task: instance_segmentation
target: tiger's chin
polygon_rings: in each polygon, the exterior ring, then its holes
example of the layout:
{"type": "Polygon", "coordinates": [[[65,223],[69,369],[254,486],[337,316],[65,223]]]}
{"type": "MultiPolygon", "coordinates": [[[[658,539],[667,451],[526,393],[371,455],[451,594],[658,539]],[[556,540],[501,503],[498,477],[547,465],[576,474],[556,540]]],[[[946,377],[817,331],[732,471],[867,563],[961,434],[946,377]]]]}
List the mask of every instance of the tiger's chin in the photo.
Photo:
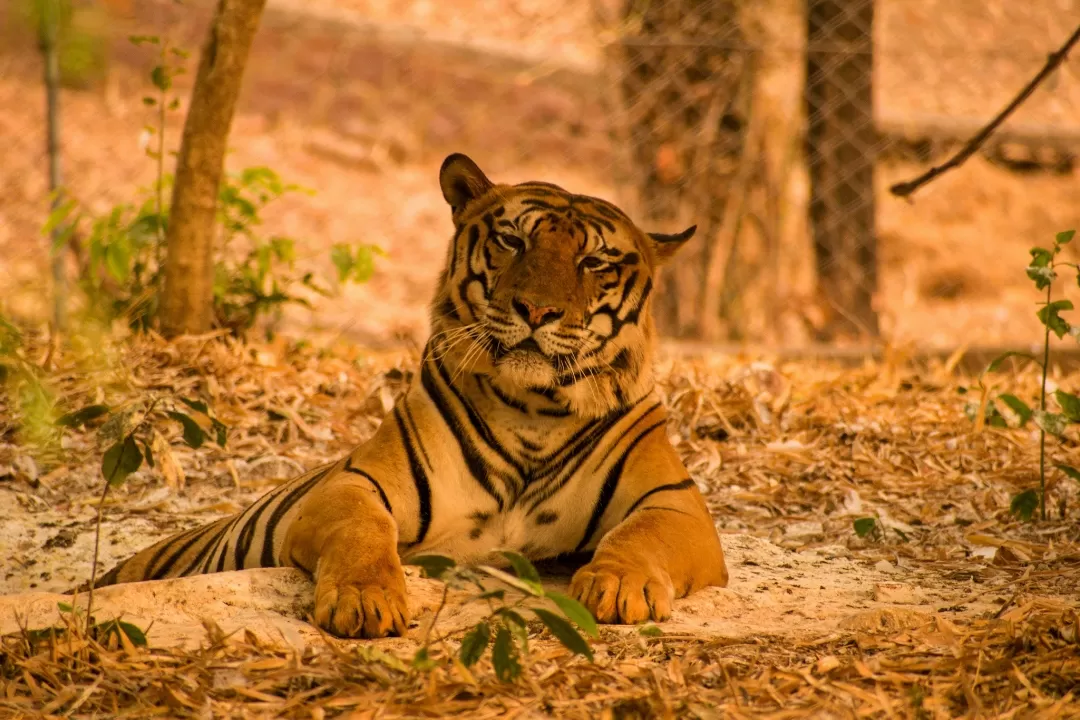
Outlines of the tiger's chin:
{"type": "Polygon", "coordinates": [[[512,387],[549,387],[555,384],[557,377],[556,370],[550,361],[540,353],[531,350],[513,349],[500,356],[494,363],[495,370],[500,380],[512,387]]]}

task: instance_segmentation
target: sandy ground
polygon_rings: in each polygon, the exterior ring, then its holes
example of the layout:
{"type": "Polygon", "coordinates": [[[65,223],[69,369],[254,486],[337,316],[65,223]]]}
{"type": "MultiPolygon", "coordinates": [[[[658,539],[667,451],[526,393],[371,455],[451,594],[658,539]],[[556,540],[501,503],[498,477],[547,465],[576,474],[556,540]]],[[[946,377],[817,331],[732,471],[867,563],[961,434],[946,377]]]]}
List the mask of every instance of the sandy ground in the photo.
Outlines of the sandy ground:
{"type": "MultiPolygon", "coordinates": [[[[938,616],[960,623],[1000,610],[1022,596],[1076,603],[1075,524],[1070,518],[1080,493],[1072,484],[1054,482],[1054,518],[1048,525],[1019,525],[1008,514],[1010,494],[1030,483],[1037,460],[1034,435],[1021,430],[974,433],[955,388],[966,381],[939,367],[920,369],[897,360],[855,368],[804,362],[772,363],[728,354],[685,359],[669,349],[660,360],[662,394],[673,415],[668,433],[709,502],[726,549],[732,578],[729,588],[705,590],[680,602],[663,632],[700,637],[752,638],[765,635],[804,642],[867,628],[901,628],[938,616]],[[883,533],[860,539],[851,529],[854,518],[876,516],[883,533]]],[[[215,411],[231,427],[228,447],[191,451],[173,442],[172,453],[187,477],[183,487],[170,487],[157,472],[144,468],[110,496],[105,506],[100,549],[101,570],[160,538],[237,511],[273,485],[369,436],[401,388],[414,357],[396,352],[368,356],[348,344],[292,351],[284,340],[270,346],[141,343],[106,354],[113,363],[84,376],[63,360],[53,385],[66,399],[140,397],[148,386],[169,387],[179,395],[210,387],[215,411]]],[[[94,433],[69,432],[59,453],[0,443],[0,556],[6,558],[0,580],[0,630],[15,630],[16,611],[38,623],[55,619],[56,596],[89,576],[99,487],[94,433]]],[[[311,585],[290,571],[255,571],[103,590],[101,602],[160,629],[154,643],[191,643],[202,637],[201,618],[310,644],[316,637],[303,620],[311,585]]],[[[439,592],[419,577],[409,581],[419,628],[439,592]]],[[[444,618],[449,632],[476,622],[474,609],[455,609],[444,618]]],[[[1031,393],[1035,375],[1026,372],[1007,381],[1021,394],[1031,393]]],[[[1062,461],[1077,464],[1074,444],[1051,451],[1062,461]]],[[[567,570],[557,568],[549,581],[564,587],[567,570]]],[[[1054,379],[1071,388],[1076,376],[1054,379]]]]}

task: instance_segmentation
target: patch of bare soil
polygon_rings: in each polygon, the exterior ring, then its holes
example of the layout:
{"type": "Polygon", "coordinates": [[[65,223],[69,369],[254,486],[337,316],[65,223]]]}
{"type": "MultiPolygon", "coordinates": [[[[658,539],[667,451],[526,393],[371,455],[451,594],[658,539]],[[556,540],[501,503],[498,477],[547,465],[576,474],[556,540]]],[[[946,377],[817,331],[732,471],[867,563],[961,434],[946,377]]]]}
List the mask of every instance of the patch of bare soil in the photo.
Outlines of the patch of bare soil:
{"type": "MultiPolygon", "coordinates": [[[[671,412],[670,435],[705,494],[723,537],[732,577],[729,588],[709,588],[677,602],[674,616],[652,638],[629,626],[604,629],[595,665],[573,659],[538,629],[524,681],[510,686],[497,683],[486,663],[465,674],[450,665],[420,676],[405,667],[432,617],[441,586],[410,571],[409,590],[415,621],[408,638],[371,643],[327,640],[303,620],[310,607],[310,583],[294,570],[273,569],[119,586],[96,592],[96,614],[114,612],[150,628],[150,650],[76,648],[109,659],[98,684],[83,664],[71,667],[27,647],[18,630],[58,622],[57,593],[88,577],[100,476],[96,431],[67,431],[51,444],[27,444],[19,392],[0,397],[0,556],[5,557],[0,602],[0,671],[10,683],[0,705],[18,712],[33,707],[102,712],[162,705],[234,718],[245,713],[300,717],[380,706],[387,716],[472,713],[575,716],[639,705],[644,715],[715,717],[719,711],[765,714],[794,706],[828,715],[851,712],[947,715],[971,711],[1059,712],[1080,678],[1076,627],[1080,593],[1080,533],[1073,518],[1080,494],[1074,482],[1054,479],[1049,520],[1025,525],[1008,514],[1011,495],[1034,484],[1038,440],[1029,430],[973,429],[956,386],[969,382],[942,364],[922,368],[895,357],[853,369],[815,362],[714,355],[692,360],[665,351],[659,362],[662,395],[671,412]],[[852,531],[855,518],[876,517],[878,528],[862,539],[852,531]]],[[[152,338],[97,346],[92,352],[58,349],[39,376],[65,412],[94,401],[116,404],[163,392],[205,397],[230,430],[228,446],[191,450],[179,443],[177,427],[160,427],[185,478],[169,487],[156,472],[143,469],[109,497],[103,522],[102,567],[161,537],[233,512],[276,483],[369,437],[408,380],[415,357],[405,353],[367,354],[330,337],[301,348],[284,339],[268,346],[196,338],[173,345],[152,338]]],[[[452,596],[437,626],[448,638],[433,650],[441,659],[482,612],[452,596]]],[[[1037,386],[1034,372],[1005,376],[1000,386],[1028,398],[1037,386]]],[[[1075,437],[1052,449],[1053,460],[1079,465],[1075,437]]],[[[25,361],[40,368],[49,351],[35,338],[21,353],[25,361]]],[[[566,587],[568,569],[555,566],[544,575],[550,587],[566,587]]],[[[1061,388],[1080,384],[1080,374],[1053,378],[1061,388]]]]}

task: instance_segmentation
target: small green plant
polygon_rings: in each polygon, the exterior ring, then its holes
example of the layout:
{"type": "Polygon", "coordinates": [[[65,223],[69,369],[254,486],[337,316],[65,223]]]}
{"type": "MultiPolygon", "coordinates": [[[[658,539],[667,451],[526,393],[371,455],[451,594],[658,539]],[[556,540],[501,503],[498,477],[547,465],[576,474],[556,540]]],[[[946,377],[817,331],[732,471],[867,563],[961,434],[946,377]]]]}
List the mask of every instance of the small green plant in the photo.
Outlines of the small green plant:
{"type": "MultiPolygon", "coordinates": [[[[170,208],[167,201],[175,177],[165,171],[167,112],[179,108],[179,99],[170,95],[175,78],[184,72],[183,63],[188,53],[156,36],[132,36],[129,41],[138,46],[154,46],[159,55],[148,76],[155,92],[142,98],[145,105],[155,111],[154,125],[146,125],[147,155],[156,164],[154,185],[141,191],[136,202],[121,203],[100,215],[87,209],[68,193],[61,193],[42,230],[53,237],[54,253],[73,242],[80,267],[79,286],[86,299],[87,312],[93,319],[106,324],[119,317],[137,332],[153,327],[164,280],[164,265],[170,208]]],[[[217,216],[219,235],[215,248],[214,311],[216,326],[241,336],[263,316],[278,317],[286,305],[311,306],[305,294],[332,295],[327,283],[313,273],[296,270],[296,239],[261,233],[264,209],[288,194],[313,191],[284,181],[269,167],[251,167],[225,176],[218,193],[217,216]]],[[[371,244],[334,244],[330,258],[337,270],[339,284],[367,282],[375,270],[375,257],[383,252],[371,244]]]]}
{"type": "Polygon", "coordinates": [[[515,575],[485,564],[472,567],[458,566],[451,558],[435,555],[414,557],[410,562],[422,567],[426,576],[445,582],[443,597],[428,628],[423,644],[414,657],[413,668],[426,671],[436,665],[431,656],[432,633],[450,589],[475,591],[468,602],[485,602],[491,612],[464,636],[457,653],[457,660],[468,669],[478,662],[490,647],[493,667],[500,682],[510,682],[519,677],[523,669],[521,658],[527,656],[529,629],[524,613],[531,612],[565,648],[592,661],[593,655],[590,645],[574,625],[592,637],[599,637],[596,621],[584,606],[566,594],[544,589],[534,566],[522,555],[509,551],[502,551],[514,570],[515,575]],[[552,601],[561,614],[533,603],[545,599],[552,601]],[[510,590],[489,587],[493,579],[505,584],[510,590]]]}
{"type": "Polygon", "coordinates": [[[88,637],[108,648],[124,646],[139,647],[147,647],[147,632],[136,625],[116,618],[96,623],[95,618],[90,616],[84,618],[80,608],[64,602],[58,602],[57,605],[63,624],[45,628],[24,630],[24,636],[32,647],[70,636],[77,636],[83,633],[88,637]]]}
{"type": "Polygon", "coordinates": [[[104,483],[97,510],[94,546],[89,587],[87,616],[91,616],[93,607],[93,586],[97,579],[101,526],[104,505],[110,490],[121,485],[145,463],[153,469],[162,459],[170,464],[160,463],[163,471],[174,464],[167,443],[155,427],[155,423],[162,423],[167,419],[180,423],[184,442],[193,449],[199,449],[209,437],[221,447],[225,447],[227,440],[227,428],[214,414],[207,404],[199,399],[179,398],[156,398],[113,408],[103,404],[92,404],[64,415],[55,421],[59,428],[81,428],[101,420],[98,435],[108,445],[103,454],[100,468],[104,483]]]}
{"type": "MultiPolygon", "coordinates": [[[[1039,429],[1039,486],[1022,491],[1013,497],[1010,504],[1010,511],[1021,520],[1029,521],[1037,514],[1043,520],[1047,520],[1047,434],[1062,438],[1069,425],[1080,424],[1080,397],[1061,389],[1055,390],[1053,394],[1060,413],[1047,410],[1047,378],[1050,360],[1050,333],[1061,339],[1068,335],[1080,340],[1080,326],[1072,326],[1061,314],[1075,308],[1069,299],[1054,300],[1052,293],[1059,269],[1071,268],[1077,272],[1077,281],[1080,285],[1080,265],[1059,260],[1062,249],[1074,239],[1075,229],[1058,233],[1051,248],[1035,247],[1030,250],[1031,260],[1025,272],[1039,291],[1045,291],[1045,298],[1036,314],[1044,328],[1042,360],[1027,352],[1007,352],[993,359],[980,376],[978,381],[979,399],[967,404],[965,412],[979,430],[985,425],[1008,428],[1010,424],[1002,411],[1003,407],[1015,418],[1014,426],[1023,427],[1032,420],[1039,429]],[[1002,393],[990,398],[991,389],[984,381],[987,375],[998,371],[1009,358],[1033,362],[1041,368],[1040,394],[1037,405],[1033,408],[1014,394],[1002,393]]],[[[1054,462],[1054,466],[1071,479],[1080,481],[1080,471],[1066,464],[1054,462]]],[[[969,389],[960,387],[961,394],[967,394],[969,389]]]]}

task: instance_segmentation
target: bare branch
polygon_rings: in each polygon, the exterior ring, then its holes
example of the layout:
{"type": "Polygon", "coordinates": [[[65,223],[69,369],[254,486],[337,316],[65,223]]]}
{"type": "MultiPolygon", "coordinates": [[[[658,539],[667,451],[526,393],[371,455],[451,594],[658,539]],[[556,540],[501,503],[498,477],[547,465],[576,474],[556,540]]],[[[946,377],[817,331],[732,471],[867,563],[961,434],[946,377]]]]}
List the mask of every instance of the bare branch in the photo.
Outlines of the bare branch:
{"type": "Polygon", "coordinates": [[[1009,104],[978,133],[967,142],[960,150],[944,163],[934,167],[912,180],[895,184],[890,187],[890,192],[897,197],[908,197],[918,189],[948,171],[961,165],[979,150],[984,143],[1013,112],[1028,99],[1039,86],[1063,63],[1072,47],[1080,40],[1080,25],[1060,48],[1050,55],[1043,67],[1009,104]]]}

